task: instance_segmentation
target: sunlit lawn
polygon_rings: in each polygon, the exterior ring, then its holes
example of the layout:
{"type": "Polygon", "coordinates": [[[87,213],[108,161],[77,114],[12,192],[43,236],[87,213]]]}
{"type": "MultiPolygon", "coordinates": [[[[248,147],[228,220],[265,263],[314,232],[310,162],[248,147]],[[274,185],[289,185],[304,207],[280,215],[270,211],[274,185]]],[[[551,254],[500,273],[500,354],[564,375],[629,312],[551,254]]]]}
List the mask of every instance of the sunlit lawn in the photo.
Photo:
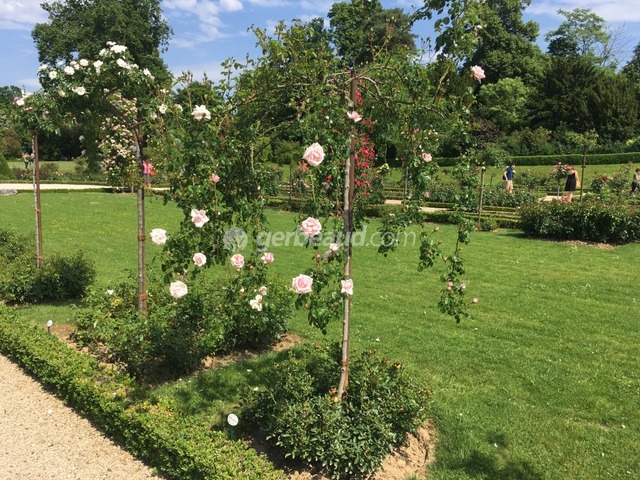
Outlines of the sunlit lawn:
{"type": "MultiPolygon", "coordinates": [[[[416,270],[416,247],[409,245],[384,258],[372,246],[355,248],[354,261],[353,353],[374,347],[385,357],[403,362],[414,377],[431,388],[430,410],[437,432],[436,462],[430,469],[430,479],[628,479],[640,477],[640,330],[638,320],[637,260],[640,246],[636,243],[611,249],[525,239],[515,231],[506,230],[490,233],[475,233],[465,251],[469,295],[481,299],[472,309],[473,317],[459,324],[437,311],[440,271],[420,273],[416,270]]],[[[97,193],[43,193],[44,254],[81,248],[96,261],[99,285],[106,286],[136,267],[135,197],[97,193]]],[[[238,404],[249,389],[266,383],[274,354],[191,377],[156,389],[154,395],[171,397],[188,413],[209,416],[214,424],[238,404]]],[[[32,194],[0,198],[0,222],[24,233],[33,232],[32,194]]],[[[271,271],[286,282],[309,266],[313,252],[301,247],[278,247],[271,271]]],[[[147,202],[147,227],[171,230],[178,225],[180,212],[156,199],[147,202]]],[[[24,317],[39,322],[52,317],[56,323],[67,322],[73,313],[70,305],[29,307],[22,310],[24,317]]],[[[291,330],[311,341],[324,341],[299,312],[291,323],[291,330]]],[[[270,212],[271,230],[292,231],[296,226],[294,214],[270,212]]],[[[442,228],[444,243],[450,247],[454,234],[452,226],[442,228]]],[[[338,340],[341,326],[331,325],[327,340],[338,340]]],[[[376,228],[375,221],[367,226],[369,236],[376,228]]],[[[150,260],[156,248],[149,244],[150,260]]]]}

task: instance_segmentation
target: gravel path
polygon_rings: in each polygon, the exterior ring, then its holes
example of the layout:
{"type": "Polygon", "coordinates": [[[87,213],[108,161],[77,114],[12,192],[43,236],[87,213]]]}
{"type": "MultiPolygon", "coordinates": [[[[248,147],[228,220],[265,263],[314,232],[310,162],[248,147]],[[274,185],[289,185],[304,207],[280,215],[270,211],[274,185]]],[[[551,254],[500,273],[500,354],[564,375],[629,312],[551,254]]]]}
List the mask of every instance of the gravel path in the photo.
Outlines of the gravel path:
{"type": "Polygon", "coordinates": [[[24,373],[17,365],[0,354],[0,480],[135,480],[158,479],[149,468],[105,437],[91,425],[89,421],[78,415],[55,396],[45,391],[40,384],[24,373]]]}

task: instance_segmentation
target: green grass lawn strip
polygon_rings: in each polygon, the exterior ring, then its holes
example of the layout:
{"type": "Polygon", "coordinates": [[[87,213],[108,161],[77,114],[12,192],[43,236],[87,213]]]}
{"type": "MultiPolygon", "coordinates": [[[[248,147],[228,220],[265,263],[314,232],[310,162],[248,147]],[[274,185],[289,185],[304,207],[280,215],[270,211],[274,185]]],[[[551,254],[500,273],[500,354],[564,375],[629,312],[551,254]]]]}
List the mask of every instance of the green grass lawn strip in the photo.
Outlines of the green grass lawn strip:
{"type": "MultiPolygon", "coordinates": [[[[354,354],[373,347],[386,357],[403,363],[410,372],[434,392],[429,405],[437,430],[436,463],[430,468],[430,479],[488,478],[567,479],[632,478],[640,472],[640,380],[637,276],[638,243],[607,249],[589,246],[527,239],[514,229],[474,233],[471,244],[464,248],[470,295],[480,297],[471,317],[459,325],[437,311],[441,270],[419,274],[416,270],[416,247],[404,247],[384,258],[372,246],[354,248],[354,312],[352,345],[354,354]]],[[[135,268],[135,198],[127,194],[43,194],[44,252],[69,251],[81,246],[97,263],[99,284],[108,285],[135,268]]],[[[186,414],[209,417],[212,426],[221,426],[223,417],[238,405],[250,390],[267,382],[269,357],[188,377],[152,390],[150,396],[169,401],[186,414]]],[[[32,195],[0,198],[0,221],[26,234],[33,230],[32,195]]],[[[312,250],[298,247],[274,248],[276,259],[270,271],[287,281],[311,265],[312,250]]],[[[158,200],[148,202],[147,229],[161,227],[171,231],[181,214],[158,200]]],[[[60,310],[66,318],[72,313],[70,305],[32,306],[20,309],[21,318],[38,324],[60,310]]],[[[310,341],[324,341],[322,335],[307,325],[303,312],[296,313],[290,329],[310,341]]],[[[270,211],[271,230],[291,231],[296,227],[295,215],[270,211]]],[[[452,226],[442,226],[444,242],[450,246],[455,234],[452,226]]],[[[341,325],[331,324],[326,340],[339,340],[341,325]]],[[[149,261],[153,266],[154,247],[150,245],[149,261]]],[[[377,225],[373,221],[368,227],[370,235],[377,225]]]]}

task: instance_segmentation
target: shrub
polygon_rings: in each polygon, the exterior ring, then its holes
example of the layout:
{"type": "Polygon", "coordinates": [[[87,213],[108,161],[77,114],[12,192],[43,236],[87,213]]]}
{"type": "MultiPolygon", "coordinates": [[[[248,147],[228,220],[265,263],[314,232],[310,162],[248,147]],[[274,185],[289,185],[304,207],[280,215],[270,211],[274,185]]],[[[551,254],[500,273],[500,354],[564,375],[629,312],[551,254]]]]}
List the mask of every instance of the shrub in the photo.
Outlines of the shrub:
{"type": "Polygon", "coordinates": [[[289,319],[292,313],[292,305],[290,289],[278,283],[267,281],[265,265],[260,262],[255,265],[248,265],[242,271],[225,286],[216,285],[211,294],[212,301],[216,305],[214,315],[224,319],[225,328],[224,349],[229,350],[244,348],[259,349],[268,346],[278,339],[286,330],[289,319]],[[250,302],[255,299],[260,295],[260,305],[253,308],[250,302]]]}
{"type": "Polygon", "coordinates": [[[129,374],[139,377],[164,369],[173,374],[179,374],[191,371],[198,366],[204,357],[221,349],[223,326],[211,311],[207,311],[205,293],[194,285],[187,296],[177,301],[171,297],[164,286],[153,282],[149,282],[148,311],[146,315],[138,311],[137,285],[132,278],[104,291],[93,290],[87,300],[89,308],[79,312],[75,319],[76,327],[75,335],[79,344],[87,346],[94,353],[109,361],[119,364],[129,374]]]}
{"type": "Polygon", "coordinates": [[[9,179],[13,178],[13,176],[12,171],[7,162],[4,156],[1,152],[0,155],[0,179],[9,179]]]}
{"type": "Polygon", "coordinates": [[[260,311],[253,309],[249,303],[258,293],[255,286],[256,269],[246,268],[226,286],[220,281],[212,282],[202,278],[190,283],[189,294],[178,300],[171,297],[166,286],[153,280],[149,281],[148,314],[144,315],[137,311],[137,287],[133,279],[123,282],[108,290],[93,291],[88,299],[89,308],[76,315],[76,337],[78,342],[89,347],[92,352],[120,365],[126,372],[139,377],[152,374],[160,369],[174,375],[190,372],[199,367],[205,357],[237,348],[262,348],[274,342],[286,329],[291,312],[290,302],[286,301],[289,293],[283,286],[267,282],[263,276],[257,280],[266,288],[260,311]]]}
{"type": "Polygon", "coordinates": [[[384,457],[405,440],[407,432],[415,432],[426,416],[425,403],[427,392],[411,382],[400,364],[378,359],[372,351],[365,352],[350,365],[349,386],[341,400],[335,395],[340,371],[340,347],[336,344],[328,348],[306,347],[293,353],[290,359],[276,366],[277,371],[272,377],[272,383],[264,390],[253,395],[243,415],[249,424],[259,425],[265,438],[289,458],[302,460],[325,472],[332,478],[361,478],[379,468],[384,457]]]}
{"type": "Polygon", "coordinates": [[[40,280],[38,286],[40,290],[39,296],[43,299],[47,299],[60,300],[83,297],[87,292],[88,287],[94,282],[96,273],[93,261],[85,257],[83,251],[79,251],[74,254],[68,256],[60,254],[55,254],[51,256],[43,263],[43,267],[39,273],[40,280]]]}
{"type": "Polygon", "coordinates": [[[93,282],[96,274],[93,260],[86,258],[81,251],[69,256],[57,254],[43,260],[43,268],[37,268],[32,249],[33,240],[26,236],[18,235],[8,230],[0,228],[0,298],[9,303],[38,302],[45,300],[62,300],[82,297],[93,282]]]}
{"type": "Polygon", "coordinates": [[[520,227],[526,235],[561,240],[577,240],[610,243],[625,243],[640,240],[640,211],[638,207],[616,202],[606,202],[594,200],[587,200],[583,202],[566,203],[554,201],[537,204],[527,205],[520,208],[520,227]]]}

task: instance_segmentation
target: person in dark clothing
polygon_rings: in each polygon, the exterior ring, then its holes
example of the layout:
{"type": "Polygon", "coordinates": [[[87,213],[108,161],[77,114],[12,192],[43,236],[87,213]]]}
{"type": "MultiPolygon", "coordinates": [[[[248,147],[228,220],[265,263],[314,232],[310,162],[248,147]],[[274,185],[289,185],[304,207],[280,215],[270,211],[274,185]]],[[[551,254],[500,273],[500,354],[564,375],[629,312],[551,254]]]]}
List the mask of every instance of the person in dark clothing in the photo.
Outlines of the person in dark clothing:
{"type": "Polygon", "coordinates": [[[510,193],[514,192],[513,191],[513,180],[515,172],[515,164],[511,163],[506,169],[504,173],[503,174],[503,179],[505,182],[504,190],[510,193]]]}
{"type": "Polygon", "coordinates": [[[567,192],[566,199],[567,202],[571,202],[574,193],[578,185],[578,174],[573,165],[567,165],[568,174],[567,179],[565,185],[565,191],[567,192]]]}

